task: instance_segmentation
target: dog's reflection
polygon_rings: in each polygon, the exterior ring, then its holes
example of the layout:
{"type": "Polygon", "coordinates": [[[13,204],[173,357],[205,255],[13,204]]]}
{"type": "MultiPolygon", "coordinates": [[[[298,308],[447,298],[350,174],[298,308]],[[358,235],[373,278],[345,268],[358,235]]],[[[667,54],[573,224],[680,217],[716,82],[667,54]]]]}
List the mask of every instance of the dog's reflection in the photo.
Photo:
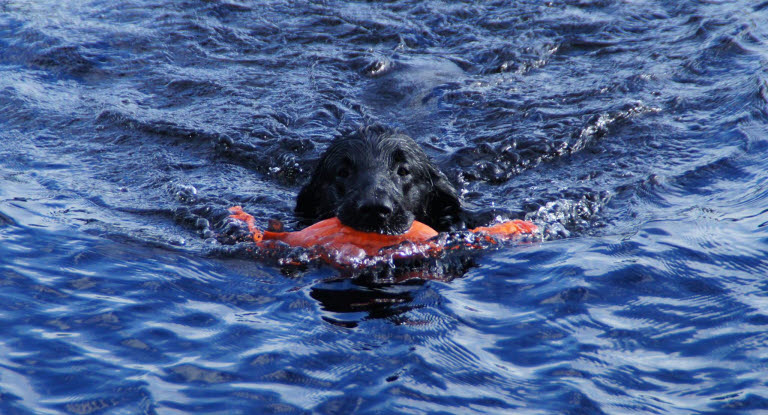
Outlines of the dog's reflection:
{"type": "Polygon", "coordinates": [[[359,321],[371,319],[389,319],[396,323],[408,323],[407,313],[415,308],[423,306],[414,300],[428,281],[449,281],[462,276],[476,264],[472,256],[457,257],[453,258],[444,258],[440,260],[421,261],[407,264],[388,264],[373,268],[342,273],[339,277],[314,286],[309,293],[312,298],[319,301],[325,311],[342,315],[327,316],[323,318],[330,323],[346,327],[355,327],[359,321]]]}

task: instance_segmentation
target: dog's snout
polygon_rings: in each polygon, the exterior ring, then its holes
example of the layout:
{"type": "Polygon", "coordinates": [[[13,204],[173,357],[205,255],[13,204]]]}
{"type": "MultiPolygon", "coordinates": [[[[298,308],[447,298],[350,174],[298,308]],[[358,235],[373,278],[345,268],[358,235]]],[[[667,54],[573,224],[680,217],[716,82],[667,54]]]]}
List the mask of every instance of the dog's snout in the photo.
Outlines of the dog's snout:
{"type": "Polygon", "coordinates": [[[386,221],[391,216],[395,209],[395,204],[394,199],[396,192],[393,185],[382,172],[378,172],[360,180],[358,185],[360,190],[358,194],[357,213],[365,220],[372,221],[378,225],[386,221]]]}
{"type": "Polygon", "coordinates": [[[382,220],[386,220],[392,213],[394,209],[392,203],[386,200],[369,199],[362,202],[358,210],[359,214],[362,216],[382,220]]]}

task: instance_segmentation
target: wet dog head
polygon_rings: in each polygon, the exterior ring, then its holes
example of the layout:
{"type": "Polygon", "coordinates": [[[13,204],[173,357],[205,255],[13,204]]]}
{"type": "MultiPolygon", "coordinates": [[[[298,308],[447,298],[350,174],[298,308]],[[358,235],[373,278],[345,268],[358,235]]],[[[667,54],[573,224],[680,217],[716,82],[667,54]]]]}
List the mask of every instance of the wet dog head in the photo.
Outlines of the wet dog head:
{"type": "Polygon", "coordinates": [[[446,230],[454,227],[458,219],[460,205],[455,190],[443,173],[434,166],[420,147],[408,136],[375,126],[362,129],[353,134],[335,139],[322,156],[309,183],[300,192],[297,200],[296,213],[305,222],[309,223],[336,216],[346,225],[362,231],[389,234],[405,233],[416,219],[438,230],[446,230]]]}

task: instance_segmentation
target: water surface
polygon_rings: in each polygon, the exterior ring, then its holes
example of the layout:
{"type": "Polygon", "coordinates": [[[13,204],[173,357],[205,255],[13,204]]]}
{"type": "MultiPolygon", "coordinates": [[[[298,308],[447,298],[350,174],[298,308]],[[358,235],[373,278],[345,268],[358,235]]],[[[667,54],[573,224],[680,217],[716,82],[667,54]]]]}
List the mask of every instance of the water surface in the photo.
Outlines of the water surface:
{"type": "Polygon", "coordinates": [[[60,2],[43,0],[0,3],[0,310],[0,414],[449,413],[757,413],[768,409],[768,65],[768,3],[745,1],[347,2],[129,0],[118,5],[104,0],[60,2]],[[460,189],[466,206],[492,219],[528,218],[546,229],[540,241],[509,246],[471,258],[455,273],[397,284],[371,284],[347,278],[329,266],[288,269],[249,258],[211,238],[221,228],[224,209],[239,204],[259,218],[277,218],[294,228],[293,201],[320,153],[336,135],[373,121],[403,130],[419,142],[460,189]]]}

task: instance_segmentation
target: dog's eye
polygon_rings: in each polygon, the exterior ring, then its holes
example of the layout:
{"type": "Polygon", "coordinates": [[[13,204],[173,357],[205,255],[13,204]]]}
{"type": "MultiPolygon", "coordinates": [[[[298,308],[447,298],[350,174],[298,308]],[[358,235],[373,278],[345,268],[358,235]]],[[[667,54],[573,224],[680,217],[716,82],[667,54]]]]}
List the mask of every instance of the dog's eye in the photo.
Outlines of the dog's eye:
{"type": "Polygon", "coordinates": [[[410,174],[410,172],[408,168],[404,166],[400,166],[397,171],[397,174],[400,176],[406,176],[410,174]]]}
{"type": "Polygon", "coordinates": [[[350,174],[349,169],[345,168],[339,168],[341,169],[337,170],[337,177],[341,178],[345,178],[349,177],[350,174]]]}
{"type": "Polygon", "coordinates": [[[406,161],[406,155],[404,151],[399,148],[394,151],[392,155],[392,161],[397,162],[401,163],[406,161]]]}

